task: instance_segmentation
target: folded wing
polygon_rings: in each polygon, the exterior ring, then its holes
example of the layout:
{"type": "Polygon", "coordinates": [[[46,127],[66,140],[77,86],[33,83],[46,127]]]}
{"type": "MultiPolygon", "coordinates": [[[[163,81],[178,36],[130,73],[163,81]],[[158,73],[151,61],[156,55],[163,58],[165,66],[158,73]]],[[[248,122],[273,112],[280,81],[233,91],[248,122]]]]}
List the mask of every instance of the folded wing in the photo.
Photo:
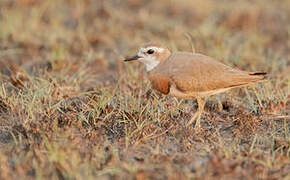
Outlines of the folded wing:
{"type": "Polygon", "coordinates": [[[199,54],[185,53],[179,52],[171,55],[169,59],[159,66],[155,71],[158,72],[160,77],[170,77],[167,83],[169,87],[170,84],[174,84],[176,88],[183,92],[187,93],[194,92],[203,92],[222,89],[227,88],[231,88],[243,86],[263,80],[265,77],[266,73],[260,72],[247,72],[232,68],[221,63],[207,56],[199,54]]]}

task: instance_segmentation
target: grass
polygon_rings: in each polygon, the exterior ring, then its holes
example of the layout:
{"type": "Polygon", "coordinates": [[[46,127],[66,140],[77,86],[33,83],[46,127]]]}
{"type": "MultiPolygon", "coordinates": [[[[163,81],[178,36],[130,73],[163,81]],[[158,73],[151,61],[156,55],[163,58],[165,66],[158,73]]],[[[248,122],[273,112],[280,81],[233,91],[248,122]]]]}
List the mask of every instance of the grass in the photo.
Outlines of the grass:
{"type": "Polygon", "coordinates": [[[225,1],[217,2],[212,0],[180,1],[146,1],[142,0],[108,1],[46,0],[42,1],[30,0],[12,1],[0,0],[0,179],[82,179],[270,179],[289,179],[290,163],[290,101],[290,59],[289,55],[290,49],[290,11],[289,0],[273,1],[225,1]],[[196,100],[184,100],[162,95],[151,89],[142,65],[137,63],[126,64],[121,61],[125,56],[134,54],[140,45],[149,41],[162,42],[172,50],[193,51],[203,53],[216,58],[224,63],[245,70],[267,71],[269,75],[268,81],[248,88],[237,89],[210,98],[206,105],[204,114],[201,121],[202,132],[195,132],[193,128],[185,126],[197,108],[196,100]]]}

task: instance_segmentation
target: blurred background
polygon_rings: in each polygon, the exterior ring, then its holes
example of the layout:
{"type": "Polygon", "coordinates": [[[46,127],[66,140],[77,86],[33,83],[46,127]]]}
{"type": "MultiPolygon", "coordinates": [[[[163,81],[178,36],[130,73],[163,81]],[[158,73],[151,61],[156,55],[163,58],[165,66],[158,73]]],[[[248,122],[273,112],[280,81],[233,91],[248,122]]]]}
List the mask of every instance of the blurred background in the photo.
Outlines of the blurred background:
{"type": "Polygon", "coordinates": [[[289,27],[290,21],[288,0],[272,1],[258,0],[252,1],[236,0],[238,1],[223,0],[218,2],[213,0],[197,0],[191,1],[181,0],[177,1],[171,0],[154,1],[150,0],[96,0],[61,0],[57,1],[51,0],[0,0],[0,42],[1,72],[6,74],[7,63],[19,65],[29,70],[35,66],[47,62],[49,66],[56,69],[64,63],[81,63],[78,61],[89,61],[97,58],[95,67],[102,66],[101,70],[114,70],[122,58],[136,52],[141,45],[147,42],[161,42],[172,50],[192,51],[192,45],[196,51],[212,56],[230,65],[237,65],[247,70],[257,70],[282,72],[289,64],[289,27]]]}

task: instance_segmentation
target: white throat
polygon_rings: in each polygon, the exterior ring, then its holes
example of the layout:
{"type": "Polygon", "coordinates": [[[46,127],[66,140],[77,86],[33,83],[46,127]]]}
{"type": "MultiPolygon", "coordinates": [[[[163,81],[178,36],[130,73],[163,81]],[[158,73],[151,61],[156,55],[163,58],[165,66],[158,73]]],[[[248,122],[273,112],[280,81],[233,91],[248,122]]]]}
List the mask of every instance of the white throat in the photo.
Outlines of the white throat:
{"type": "Polygon", "coordinates": [[[155,68],[159,63],[158,61],[153,62],[155,63],[150,64],[146,64],[146,71],[148,72],[155,68]]]}
{"type": "Polygon", "coordinates": [[[141,62],[145,64],[146,68],[147,73],[148,72],[155,68],[160,62],[161,61],[159,61],[154,58],[150,57],[148,57],[140,59],[141,62]]]}

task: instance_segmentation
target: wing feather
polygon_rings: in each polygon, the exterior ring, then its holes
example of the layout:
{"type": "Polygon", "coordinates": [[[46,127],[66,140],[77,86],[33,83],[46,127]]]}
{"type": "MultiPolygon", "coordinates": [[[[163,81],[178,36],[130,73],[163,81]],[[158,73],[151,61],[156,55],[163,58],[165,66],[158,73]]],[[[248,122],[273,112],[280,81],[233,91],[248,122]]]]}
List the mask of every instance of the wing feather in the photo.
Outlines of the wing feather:
{"type": "Polygon", "coordinates": [[[177,52],[172,54],[166,61],[159,65],[154,69],[153,73],[158,74],[159,82],[154,85],[158,88],[165,92],[170,89],[163,90],[161,86],[163,87],[165,81],[169,86],[170,82],[174,84],[176,88],[183,92],[187,93],[192,92],[202,92],[215,90],[227,88],[231,88],[241,86],[261,80],[265,77],[263,73],[254,73],[238,70],[225,65],[214,59],[204,55],[200,54],[185,53],[181,52],[177,52]],[[160,85],[157,84],[161,83],[160,85]]]}

